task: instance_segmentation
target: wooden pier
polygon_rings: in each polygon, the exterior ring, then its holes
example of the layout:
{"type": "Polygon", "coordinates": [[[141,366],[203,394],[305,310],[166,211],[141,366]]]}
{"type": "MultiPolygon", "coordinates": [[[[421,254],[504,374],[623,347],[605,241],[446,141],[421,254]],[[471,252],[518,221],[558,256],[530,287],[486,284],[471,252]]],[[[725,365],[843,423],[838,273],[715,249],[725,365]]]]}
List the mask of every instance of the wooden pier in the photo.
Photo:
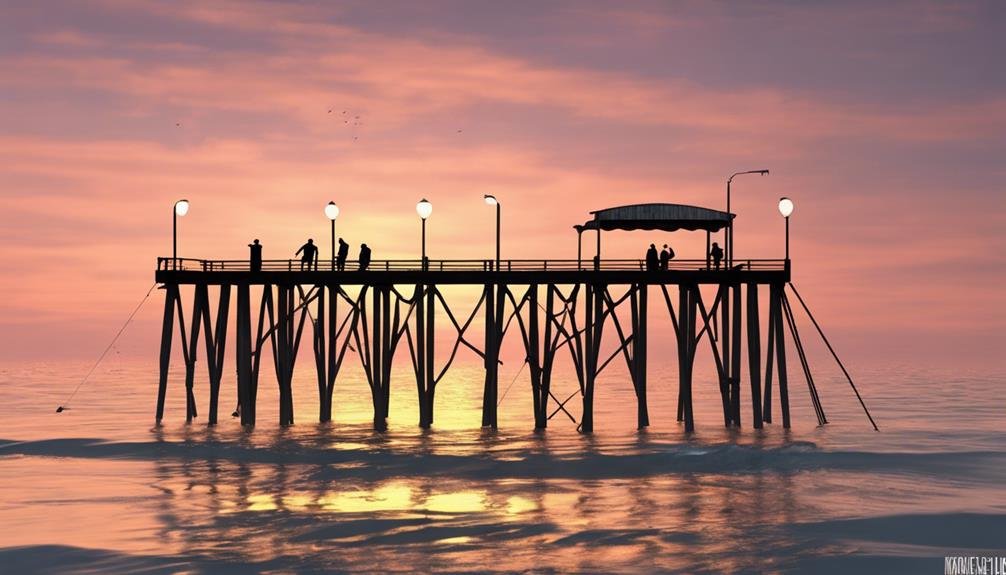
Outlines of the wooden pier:
{"type": "Polygon", "coordinates": [[[715,363],[725,425],[740,427],[744,417],[743,396],[749,394],[750,425],[756,429],[774,421],[773,386],[782,427],[791,427],[785,335],[794,340],[820,425],[826,422],[785,292],[790,278],[790,260],[733,260],[731,269],[719,269],[709,260],[671,260],[668,270],[648,270],[643,260],[606,260],[599,258],[601,229],[702,229],[708,234],[727,226],[733,216],[702,208],[661,204],[663,218],[640,221],[638,210],[606,217],[604,210],[575,231],[596,230],[598,253],[589,263],[582,260],[375,260],[363,271],[351,260],[341,272],[332,260],[306,266],[298,260],[265,261],[254,271],[246,261],[159,258],[156,276],[165,293],[156,420],[162,421],[176,320],[185,366],[186,420],[198,416],[193,384],[201,335],[209,372],[210,396],[207,423],[216,425],[232,301],[232,290],[236,290],[234,342],[241,424],[254,425],[261,362],[271,358],[279,383],[279,424],[294,424],[292,379],[303,337],[310,337],[318,386],[319,421],[330,421],[338,376],[345,361],[354,355],[360,362],[371,391],[375,429],[386,429],[393,359],[399,353],[409,353],[419,401],[419,425],[426,429],[434,424],[436,389],[463,345],[485,361],[482,426],[496,429],[498,418],[500,348],[507,334],[518,333],[526,355],[535,429],[546,429],[551,418],[562,411],[585,433],[593,431],[595,390],[598,377],[613,361],[624,361],[637,399],[637,426],[649,426],[647,399],[647,359],[651,352],[668,353],[673,343],[649,341],[647,326],[650,313],[668,313],[673,326],[679,370],[677,416],[687,432],[694,430],[693,367],[699,346],[708,346],[715,363]],[[446,285],[478,286],[482,293],[474,308],[458,315],[439,288],[446,285]],[[551,388],[553,368],[568,356],[580,389],[570,397],[556,397],[551,388]],[[435,333],[439,326],[448,326],[457,334],[444,364],[435,363],[435,333]],[[565,407],[577,397],[583,403],[579,421],[565,407]],[[617,337],[615,352],[601,356],[602,340],[617,337]],[[191,285],[191,315],[185,315],[182,289],[191,285]],[[484,316],[484,333],[477,337],[470,329],[477,316],[484,316]],[[761,313],[759,294],[768,292],[768,313],[761,313]],[[216,317],[211,317],[211,285],[217,298],[216,317]],[[742,345],[747,345],[747,378],[741,360],[742,345]],[[624,324],[616,310],[627,307],[630,320],[624,324]],[[763,317],[767,318],[767,342],[762,346],[763,317]]]}

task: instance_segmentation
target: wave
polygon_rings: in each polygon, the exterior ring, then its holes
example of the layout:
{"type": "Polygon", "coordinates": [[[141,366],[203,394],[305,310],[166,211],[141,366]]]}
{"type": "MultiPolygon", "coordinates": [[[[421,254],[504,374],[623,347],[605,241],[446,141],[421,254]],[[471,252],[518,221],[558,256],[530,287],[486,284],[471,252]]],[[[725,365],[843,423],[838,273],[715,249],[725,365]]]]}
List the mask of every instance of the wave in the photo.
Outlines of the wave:
{"type": "Polygon", "coordinates": [[[214,441],[184,442],[161,441],[111,442],[96,438],[64,438],[33,441],[0,440],[0,457],[52,457],[194,462],[200,461],[318,466],[313,472],[323,479],[327,476],[368,478],[372,476],[445,476],[479,479],[504,478],[568,478],[591,479],[626,478],[687,473],[709,473],[732,474],[762,472],[794,472],[824,470],[926,474],[944,478],[965,475],[971,480],[984,478],[1001,481],[1005,479],[1006,453],[997,451],[897,452],[838,451],[822,449],[808,441],[772,447],[732,444],[652,443],[631,453],[610,453],[586,452],[552,453],[533,447],[459,454],[427,452],[408,446],[343,449],[289,442],[273,447],[214,441]]]}

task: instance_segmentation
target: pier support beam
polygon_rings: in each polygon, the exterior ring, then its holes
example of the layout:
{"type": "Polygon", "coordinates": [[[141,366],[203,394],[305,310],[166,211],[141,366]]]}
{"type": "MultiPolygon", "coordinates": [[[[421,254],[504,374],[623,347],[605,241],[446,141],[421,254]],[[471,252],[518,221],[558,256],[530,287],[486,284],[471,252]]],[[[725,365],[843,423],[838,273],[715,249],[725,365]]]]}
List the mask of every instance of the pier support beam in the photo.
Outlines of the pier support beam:
{"type": "MultiPolygon", "coordinates": [[[[543,407],[547,405],[547,395],[542,394],[544,371],[542,363],[543,352],[541,348],[538,293],[540,287],[536,284],[532,284],[528,287],[527,298],[527,307],[528,315],[526,349],[527,353],[526,360],[529,367],[532,396],[532,404],[536,430],[545,428],[547,416],[543,407]]],[[[550,334],[548,319],[546,317],[546,343],[550,334]]]]}
{"type": "MultiPolygon", "coordinates": [[[[211,323],[211,316],[209,306],[205,305],[202,317],[208,363],[210,391],[210,399],[208,419],[208,425],[214,425],[218,423],[219,395],[222,378],[225,353],[231,286],[226,284],[220,286],[215,328],[211,323]]],[[[198,321],[199,317],[193,320],[198,321]]]]}
{"type": "Polygon", "coordinates": [[[694,431],[694,423],[692,395],[692,372],[696,346],[697,342],[695,336],[698,289],[696,285],[680,284],[679,289],[678,332],[679,396],[679,406],[680,420],[684,421],[686,434],[694,431]]]}
{"type": "Polygon", "coordinates": [[[436,292],[434,286],[418,285],[415,293],[416,313],[416,326],[417,382],[419,410],[419,424],[421,428],[428,429],[432,426],[434,417],[435,377],[435,312],[436,292]]]}
{"type": "Polygon", "coordinates": [[[771,284],[770,289],[770,297],[773,302],[774,317],[769,320],[775,335],[776,366],[778,375],[779,398],[784,428],[790,429],[790,419],[785,343],[782,305],[783,289],[783,284],[771,284]]]}
{"type": "Polygon", "coordinates": [[[731,287],[733,298],[732,333],[730,365],[730,389],[732,418],[732,424],[737,427],[741,427],[741,387],[740,382],[741,376],[742,310],[741,284],[735,284],[731,287]]]}
{"type": "MultiPolygon", "coordinates": [[[[314,289],[318,291],[316,307],[316,314],[313,327],[313,350],[315,361],[319,399],[319,422],[326,422],[331,420],[331,408],[330,397],[327,392],[328,388],[328,375],[329,371],[328,360],[331,354],[326,353],[335,348],[335,341],[334,334],[330,339],[326,329],[327,312],[326,307],[326,287],[318,284],[314,289]]],[[[334,306],[335,300],[330,303],[334,306]]]]}
{"type": "Polygon", "coordinates": [[[197,411],[194,390],[195,364],[197,359],[198,343],[201,324],[200,320],[208,300],[206,285],[196,285],[194,292],[194,300],[191,327],[191,336],[186,344],[184,335],[185,327],[184,314],[180,298],[176,300],[179,318],[179,326],[182,331],[183,347],[183,354],[185,366],[186,408],[186,422],[190,423],[197,415],[197,411]]]}
{"type": "Polygon", "coordinates": [[[647,402],[647,327],[648,305],[648,284],[637,284],[629,288],[632,290],[630,299],[632,330],[632,348],[630,372],[637,400],[637,428],[642,429],[649,426],[649,422],[647,402]]]}
{"type": "Polygon", "coordinates": [[[254,425],[254,409],[250,407],[254,404],[251,391],[252,385],[252,350],[250,300],[250,285],[240,283],[237,287],[236,347],[237,380],[238,396],[238,410],[242,425],[254,425]]]}
{"type": "MultiPolygon", "coordinates": [[[[538,388],[534,388],[534,380],[532,380],[532,389],[535,399],[534,403],[535,415],[535,430],[543,430],[547,428],[548,416],[548,400],[551,393],[551,377],[559,334],[558,333],[553,337],[553,323],[556,319],[555,310],[555,286],[551,284],[546,284],[546,301],[544,313],[544,321],[545,321],[541,359],[541,374],[538,388]]],[[[533,314],[538,315],[538,307],[536,304],[532,310],[533,314]]]]}
{"type": "Polygon", "coordinates": [[[758,284],[750,283],[747,286],[747,301],[746,305],[747,319],[748,353],[750,384],[751,388],[752,414],[753,427],[760,430],[763,426],[762,415],[760,351],[760,333],[761,329],[759,315],[758,284]]]}
{"type": "Polygon", "coordinates": [[[485,367],[486,371],[483,398],[482,427],[486,427],[496,430],[498,426],[498,376],[499,354],[502,337],[505,298],[501,287],[490,284],[485,284],[485,309],[486,313],[485,340],[485,367]]]}
{"type": "Polygon", "coordinates": [[[580,425],[580,432],[585,433],[593,433],[593,401],[598,369],[600,349],[603,334],[604,314],[604,303],[607,286],[600,284],[586,284],[586,316],[584,329],[585,333],[584,378],[583,407],[580,425]]]}
{"type": "Polygon", "coordinates": [[[162,322],[162,332],[161,339],[158,394],[155,417],[156,422],[161,423],[163,415],[171,356],[172,341],[174,326],[174,318],[176,302],[179,296],[178,284],[167,284],[164,286],[165,292],[165,301],[162,322]]]}

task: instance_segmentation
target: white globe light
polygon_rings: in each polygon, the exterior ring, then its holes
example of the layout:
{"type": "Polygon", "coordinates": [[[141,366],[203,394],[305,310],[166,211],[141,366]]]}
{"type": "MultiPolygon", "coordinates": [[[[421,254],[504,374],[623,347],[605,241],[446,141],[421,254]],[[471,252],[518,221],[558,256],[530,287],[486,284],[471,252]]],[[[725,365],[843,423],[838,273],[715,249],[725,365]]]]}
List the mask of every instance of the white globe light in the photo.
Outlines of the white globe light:
{"type": "Polygon", "coordinates": [[[175,202],[175,213],[180,216],[185,216],[189,210],[189,202],[184,199],[175,202]]]}
{"type": "Polygon", "coordinates": [[[336,220],[340,213],[340,209],[335,203],[330,201],[325,207],[324,211],[326,216],[331,220],[336,220]]]}
{"type": "Polygon", "coordinates": [[[419,216],[421,218],[424,220],[428,218],[432,213],[433,209],[431,203],[424,198],[417,204],[416,209],[419,216]]]}
{"type": "Polygon", "coordinates": [[[485,195],[484,196],[485,202],[489,205],[496,205],[498,204],[498,200],[493,195],[487,194],[485,195]]]}
{"type": "Polygon", "coordinates": [[[794,205],[792,201],[788,197],[780,198],[778,206],[780,212],[782,216],[788,218],[792,213],[794,209],[794,205]]]}

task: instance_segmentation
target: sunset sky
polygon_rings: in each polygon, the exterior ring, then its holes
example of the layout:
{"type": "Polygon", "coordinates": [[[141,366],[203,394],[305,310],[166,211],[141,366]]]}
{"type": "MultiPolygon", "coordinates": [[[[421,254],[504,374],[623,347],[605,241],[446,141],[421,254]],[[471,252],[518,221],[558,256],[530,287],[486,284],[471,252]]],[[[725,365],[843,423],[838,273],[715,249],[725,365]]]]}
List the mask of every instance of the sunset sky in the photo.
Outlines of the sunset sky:
{"type": "MultiPolygon", "coordinates": [[[[0,359],[94,359],[152,283],[156,257],[171,255],[171,204],[184,196],[193,205],[178,231],[181,257],[245,259],[251,238],[261,238],[267,259],[288,258],[310,236],[328,253],[328,221],[321,210],[330,199],[340,204],[339,231],[354,247],[366,241],[377,258],[418,258],[419,222],[413,206],[423,196],[435,205],[428,226],[431,258],[492,258],[494,215],[481,196],[492,192],[503,202],[503,258],[575,258],[577,239],[571,227],[599,208],[641,202],[671,202],[725,209],[725,180],[732,172],[768,167],[772,174],[734,180],[737,258],[783,257],[783,222],[775,207],[781,195],[797,204],[791,222],[794,281],[849,361],[1006,366],[1006,66],[1006,5],[999,2],[552,2],[299,2],[154,1],[8,2],[0,10],[0,359]]],[[[704,236],[634,232],[605,240],[605,257],[640,257],[647,244],[670,240],[681,258],[703,258],[704,236]]],[[[131,354],[155,358],[162,292],[156,292],[129,333],[131,354]]]]}

